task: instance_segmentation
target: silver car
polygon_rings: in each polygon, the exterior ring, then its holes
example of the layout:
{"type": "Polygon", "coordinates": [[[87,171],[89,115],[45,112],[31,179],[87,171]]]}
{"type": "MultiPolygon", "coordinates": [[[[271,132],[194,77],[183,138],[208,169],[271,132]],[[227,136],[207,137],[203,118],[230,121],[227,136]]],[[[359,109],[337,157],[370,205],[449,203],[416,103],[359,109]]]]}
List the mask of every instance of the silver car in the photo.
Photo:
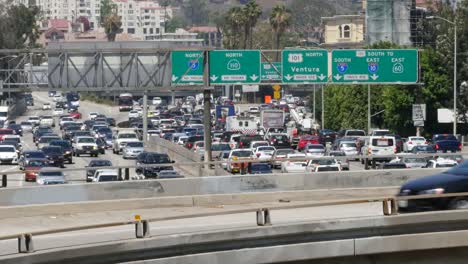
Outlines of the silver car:
{"type": "Polygon", "coordinates": [[[41,185],[61,184],[65,184],[66,182],[63,172],[59,171],[48,171],[41,170],[38,174],[36,180],[37,183],[41,185]]]}
{"type": "Polygon", "coordinates": [[[143,142],[127,142],[123,149],[123,158],[126,159],[131,158],[133,159],[137,157],[140,153],[144,152],[144,147],[143,142]]]}

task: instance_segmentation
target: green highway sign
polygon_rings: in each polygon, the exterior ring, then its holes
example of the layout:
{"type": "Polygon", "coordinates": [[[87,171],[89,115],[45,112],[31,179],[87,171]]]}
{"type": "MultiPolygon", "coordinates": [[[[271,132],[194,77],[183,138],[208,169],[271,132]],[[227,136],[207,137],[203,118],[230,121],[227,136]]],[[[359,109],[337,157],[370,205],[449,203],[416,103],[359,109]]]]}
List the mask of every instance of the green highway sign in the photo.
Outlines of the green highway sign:
{"type": "Polygon", "coordinates": [[[274,62],[270,63],[268,62],[264,62],[262,63],[261,74],[261,81],[281,81],[281,63],[279,62],[274,62]]]}
{"type": "Polygon", "coordinates": [[[210,85],[237,84],[256,84],[260,83],[261,67],[261,54],[259,50],[227,50],[217,51],[209,51],[209,75],[210,85]]]}
{"type": "Polygon", "coordinates": [[[282,82],[288,84],[327,83],[328,81],[328,50],[282,50],[282,82]]]}
{"type": "Polygon", "coordinates": [[[180,85],[204,85],[204,51],[172,51],[171,55],[172,67],[172,75],[171,82],[173,86],[180,85]]]}
{"type": "Polygon", "coordinates": [[[401,49],[393,50],[332,50],[332,82],[337,83],[416,83],[418,80],[418,51],[401,49]]]}

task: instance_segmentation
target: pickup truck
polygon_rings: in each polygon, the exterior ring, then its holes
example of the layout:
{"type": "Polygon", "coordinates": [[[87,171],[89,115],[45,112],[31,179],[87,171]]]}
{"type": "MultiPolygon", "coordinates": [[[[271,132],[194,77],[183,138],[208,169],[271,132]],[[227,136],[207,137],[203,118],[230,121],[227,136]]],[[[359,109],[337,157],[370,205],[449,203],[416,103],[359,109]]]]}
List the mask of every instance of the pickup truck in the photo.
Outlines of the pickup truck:
{"type": "Polygon", "coordinates": [[[435,134],[432,139],[432,144],[434,147],[436,151],[440,151],[445,153],[449,151],[454,152],[461,151],[462,147],[461,143],[454,135],[450,134],[435,134]]]}

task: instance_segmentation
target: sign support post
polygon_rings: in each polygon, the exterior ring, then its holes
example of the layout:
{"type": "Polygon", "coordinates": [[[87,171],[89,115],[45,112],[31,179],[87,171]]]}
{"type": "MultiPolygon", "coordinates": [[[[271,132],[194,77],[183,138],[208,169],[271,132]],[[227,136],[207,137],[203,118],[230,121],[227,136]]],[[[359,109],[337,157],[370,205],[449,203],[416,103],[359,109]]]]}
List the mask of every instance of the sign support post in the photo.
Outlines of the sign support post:
{"type": "Polygon", "coordinates": [[[204,110],[203,114],[204,116],[203,120],[204,128],[204,146],[205,150],[204,155],[205,162],[211,162],[212,158],[212,151],[211,147],[212,143],[211,136],[211,94],[209,77],[209,55],[207,51],[205,51],[204,62],[203,61],[205,74],[204,73],[205,78],[204,82],[206,86],[203,93],[204,110]]]}
{"type": "Polygon", "coordinates": [[[368,114],[367,112],[368,118],[368,133],[370,136],[371,132],[371,91],[370,84],[368,84],[368,114]]]}

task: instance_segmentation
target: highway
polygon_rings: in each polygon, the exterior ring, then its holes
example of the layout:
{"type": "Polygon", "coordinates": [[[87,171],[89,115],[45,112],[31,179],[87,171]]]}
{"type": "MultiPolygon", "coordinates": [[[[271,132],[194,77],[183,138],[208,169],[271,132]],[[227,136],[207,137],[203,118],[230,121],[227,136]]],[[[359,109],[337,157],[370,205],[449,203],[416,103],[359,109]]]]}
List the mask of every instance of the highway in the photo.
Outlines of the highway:
{"type": "MultiPolygon", "coordinates": [[[[208,212],[219,212],[230,209],[249,208],[255,209],[275,205],[281,205],[281,203],[263,203],[265,204],[236,205],[209,207],[158,208],[81,214],[65,215],[55,215],[21,218],[11,218],[0,221],[0,236],[28,231],[33,231],[62,228],[80,225],[88,225],[118,221],[131,221],[136,213],[144,219],[208,212]]],[[[276,210],[271,211],[272,222],[275,226],[285,224],[289,225],[309,221],[329,221],[350,218],[360,218],[370,216],[382,216],[382,203],[367,203],[361,204],[329,206],[313,208],[304,208],[288,210],[276,210]]],[[[191,233],[237,229],[244,227],[256,227],[255,213],[244,213],[240,214],[226,215],[182,219],[166,221],[151,222],[151,236],[165,236],[177,234],[191,233]]],[[[35,249],[40,250],[62,247],[81,245],[87,245],[95,243],[123,240],[135,239],[134,225],[116,227],[61,233],[34,237],[35,249]]],[[[11,240],[0,240],[0,255],[17,254],[17,239],[11,240]]]]}

